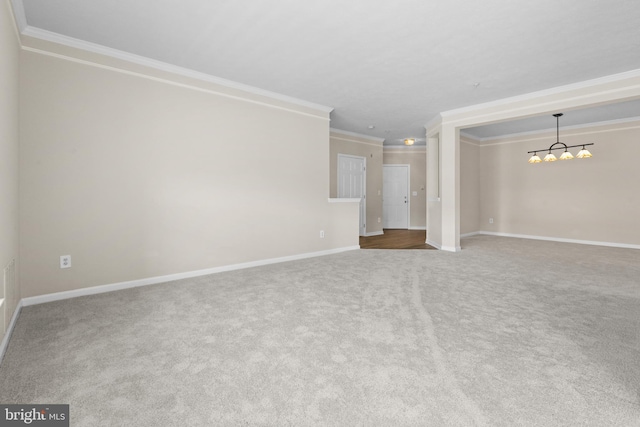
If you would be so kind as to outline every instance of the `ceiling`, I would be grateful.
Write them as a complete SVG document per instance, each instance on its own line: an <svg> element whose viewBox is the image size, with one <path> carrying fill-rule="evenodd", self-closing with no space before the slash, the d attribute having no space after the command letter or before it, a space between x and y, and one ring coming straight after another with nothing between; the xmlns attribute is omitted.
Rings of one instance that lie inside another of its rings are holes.
<svg viewBox="0 0 640 427"><path fill-rule="evenodd" d="M334 108L330 127L386 139L384 145L397 145L410 136L424 144L425 124L440 112L588 80L640 68L640 3L636 0L539 0L526 2L509 0L395 0L333 0L311 1L283 0L182 0L178 1L136 0L85 1L81 0L23 0L27 27L37 28L212 75L228 80ZM556 127L552 115L464 130L479 138ZM640 101L566 115L560 124L608 120L618 117L640 116Z"/></svg>

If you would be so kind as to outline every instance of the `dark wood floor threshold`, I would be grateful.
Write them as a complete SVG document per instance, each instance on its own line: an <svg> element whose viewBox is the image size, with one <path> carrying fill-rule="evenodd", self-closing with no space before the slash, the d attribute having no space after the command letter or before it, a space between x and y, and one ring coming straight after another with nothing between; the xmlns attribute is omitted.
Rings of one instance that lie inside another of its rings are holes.
<svg viewBox="0 0 640 427"><path fill-rule="evenodd" d="M383 235L366 237L360 237L359 242L361 249L435 249L435 248L425 243L426 237L426 231L422 230L388 229L385 229Z"/></svg>

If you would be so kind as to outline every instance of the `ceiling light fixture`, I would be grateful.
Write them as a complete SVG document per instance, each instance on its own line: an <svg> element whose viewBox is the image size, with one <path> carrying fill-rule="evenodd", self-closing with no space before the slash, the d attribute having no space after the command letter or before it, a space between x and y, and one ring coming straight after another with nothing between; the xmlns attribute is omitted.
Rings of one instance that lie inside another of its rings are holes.
<svg viewBox="0 0 640 427"><path fill-rule="evenodd" d="M408 146L410 146L414 144L415 143L415 139L413 138L408 138L404 140L404 144Z"/></svg>
<svg viewBox="0 0 640 427"><path fill-rule="evenodd" d="M588 145L594 145L594 143L581 144L569 146L559 141L559 118L564 114L558 113L553 115L557 121L557 141L547 149L541 149L527 152L530 154L534 153L528 161L530 163L551 162L558 160L551 150L559 150L564 149L564 151L560 157L560 160L570 160L575 157L568 151L568 148L578 147L582 147L581 151L575 156L580 159L591 157L593 156L585 147ZM542 161L536 153L541 151L548 151L548 152Z"/></svg>

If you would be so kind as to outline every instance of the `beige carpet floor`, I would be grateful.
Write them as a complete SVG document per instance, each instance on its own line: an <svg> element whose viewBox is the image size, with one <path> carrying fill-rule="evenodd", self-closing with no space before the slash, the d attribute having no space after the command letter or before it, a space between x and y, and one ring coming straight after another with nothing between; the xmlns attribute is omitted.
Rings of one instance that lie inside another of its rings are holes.
<svg viewBox="0 0 640 427"><path fill-rule="evenodd" d="M23 308L0 369L0 403L70 403L72 426L628 426L640 426L640 250L633 250L483 236L463 240L463 252L361 250Z"/></svg>

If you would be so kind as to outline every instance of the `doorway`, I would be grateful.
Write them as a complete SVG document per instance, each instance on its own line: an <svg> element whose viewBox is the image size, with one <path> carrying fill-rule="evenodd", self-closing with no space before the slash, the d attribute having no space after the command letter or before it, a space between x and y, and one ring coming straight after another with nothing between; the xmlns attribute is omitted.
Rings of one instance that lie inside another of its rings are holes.
<svg viewBox="0 0 640 427"><path fill-rule="evenodd" d="M359 231L359 236L366 236L366 158L362 157L342 154L338 154L338 198L360 198Z"/></svg>
<svg viewBox="0 0 640 427"><path fill-rule="evenodd" d="M410 185L409 181L410 175L410 165L383 165L383 228L388 229L408 229L410 221L409 215L410 211L410 201L409 197Z"/></svg>

